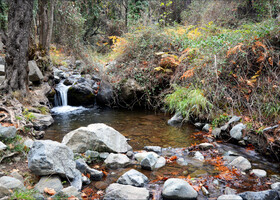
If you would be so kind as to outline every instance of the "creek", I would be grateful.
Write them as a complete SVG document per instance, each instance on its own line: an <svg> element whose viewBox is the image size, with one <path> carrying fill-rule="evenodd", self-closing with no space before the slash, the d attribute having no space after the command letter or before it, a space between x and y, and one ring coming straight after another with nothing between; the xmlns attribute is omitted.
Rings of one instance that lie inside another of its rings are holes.
<svg viewBox="0 0 280 200"><path fill-rule="evenodd" d="M144 146L159 146L163 147L162 156L169 157L176 155L178 158L183 157L188 162L188 166L181 166L175 162L171 163L167 163L164 167L154 171L150 171L142 170L138 164L131 167L145 174L151 182L146 186L156 197L156 199L160 199L161 188L164 181L156 181L160 177L181 177L189 175L192 178L206 177L213 187L209 188L210 192L210 197L216 197L223 193L226 186L236 189L238 192L249 191L257 191L269 188L262 183L269 181L267 177L261 181L247 174L240 177L240 182L232 181L221 181L217 187L212 183L220 172L214 166L207 162L200 162L188 158L184 148L204 142L209 142L203 136L197 134L198 130L192 124L187 124L181 127L173 127L168 125L167 121L170 117L169 115L142 110L138 110L130 111L126 110L102 108L97 106L93 108L71 107L60 107L60 114L56 109L53 115L55 123L50 127L46 131L45 139L49 139L61 142L63 136L69 132L82 126L86 126L93 123L104 123L112 127L129 139L129 143L132 147L134 151L142 151ZM227 144L217 143L219 152L227 152L231 151L248 159L251 163L253 168L264 169L268 172L269 176L274 175L278 176L279 172L279 167L277 163L271 163L253 150L249 150L232 144ZM111 183L116 182L119 176L132 168L124 168L126 169L108 170L108 176L101 181L97 182L93 182L88 186L95 190L103 189ZM204 197L200 190L200 196ZM204 154L205 158L209 155Z"/></svg>

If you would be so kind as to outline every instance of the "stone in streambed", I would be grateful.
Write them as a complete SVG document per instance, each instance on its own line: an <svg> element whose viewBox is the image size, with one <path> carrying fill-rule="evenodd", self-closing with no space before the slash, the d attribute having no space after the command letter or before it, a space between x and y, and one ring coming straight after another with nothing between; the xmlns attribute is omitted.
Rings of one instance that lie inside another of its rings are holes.
<svg viewBox="0 0 280 200"><path fill-rule="evenodd" d="M103 199L106 200L147 200L149 199L149 192L146 188L142 188L136 187L129 185L124 185L116 183L114 183L110 185L109 186L106 190L106 193Z"/></svg>
<svg viewBox="0 0 280 200"><path fill-rule="evenodd" d="M254 192L249 191L251 192L249 192L239 193L238 195L244 200L279 200L279 195L277 191L273 190L264 190L266 191Z"/></svg>
<svg viewBox="0 0 280 200"><path fill-rule="evenodd" d="M233 166L243 171L245 171L251 169L251 163L245 158L241 156L240 156L236 158L228 165Z"/></svg>
<svg viewBox="0 0 280 200"><path fill-rule="evenodd" d="M156 153L161 153L162 149L160 146L146 146L145 145L144 150L148 151L152 151Z"/></svg>
<svg viewBox="0 0 280 200"><path fill-rule="evenodd" d="M57 192L61 191L63 188L63 184L62 186L61 179L57 176L45 176L47 177L42 177L38 183L36 184L34 189L41 193L44 193L44 189L47 188L49 188L53 189Z"/></svg>
<svg viewBox="0 0 280 200"><path fill-rule="evenodd" d="M222 195L218 197L217 200L242 200L242 198L240 196L236 195Z"/></svg>
<svg viewBox="0 0 280 200"><path fill-rule="evenodd" d="M130 160L126 155L122 154L118 154L110 153L109 155L104 162L106 165L106 167L114 169L127 167L127 166L131 164Z"/></svg>
<svg viewBox="0 0 280 200"><path fill-rule="evenodd" d="M140 167L147 170L151 170L155 169L156 164L157 162L157 158L152 154L147 155L143 160L142 160L140 164L142 166Z"/></svg>
<svg viewBox="0 0 280 200"><path fill-rule="evenodd" d="M280 182L277 182L271 185L271 189L275 190L280 191Z"/></svg>
<svg viewBox="0 0 280 200"><path fill-rule="evenodd" d="M135 154L135 159L139 162L140 162L149 155L152 154L155 158L159 158L160 156L154 152L143 152Z"/></svg>
<svg viewBox="0 0 280 200"><path fill-rule="evenodd" d="M36 130L40 130L45 129L51 125L52 123L53 125L54 120L51 115L45 115L36 113L32 113L32 114L35 118L32 123L33 123L33 125Z"/></svg>
<svg viewBox="0 0 280 200"><path fill-rule="evenodd" d="M242 132L246 127L247 126L241 123L240 123L236 125L230 130L230 136L235 139L237 140L241 140L242 138L243 133Z"/></svg>
<svg viewBox="0 0 280 200"><path fill-rule="evenodd" d="M251 169L250 175L254 175L258 177L259 178L266 177L267 176L267 172L265 170L257 169L253 169L252 171Z"/></svg>
<svg viewBox="0 0 280 200"><path fill-rule="evenodd" d="M181 124L184 119L181 113L176 113L172 118L168 120L168 124L171 126L175 126L179 124Z"/></svg>
<svg viewBox="0 0 280 200"><path fill-rule="evenodd" d="M131 169L122 175L116 182L125 185L131 185L137 187L144 187L144 184L148 182L148 178L143 174L137 171L138 170Z"/></svg>
<svg viewBox="0 0 280 200"><path fill-rule="evenodd" d="M194 190L192 186L189 185L189 183L181 179L173 178L166 180L163 187L162 195L164 199L172 199L176 200L179 199L183 200L196 199L198 195L198 193Z"/></svg>
<svg viewBox="0 0 280 200"><path fill-rule="evenodd" d="M111 127L101 123L96 124L92 124L86 127L81 127L75 130L70 132L63 137L62 143L65 144L76 153L83 153L88 150L92 150L100 152L106 152L125 153L133 148L127 143L127 139L120 133Z"/></svg>
<svg viewBox="0 0 280 200"><path fill-rule="evenodd" d="M93 180L97 181L101 180L103 176L103 172L101 171L99 171L95 169L90 168L83 159L79 159L75 161L76 163L76 167L80 172L84 174L89 173L90 175L90 179Z"/></svg>
<svg viewBox="0 0 280 200"><path fill-rule="evenodd" d="M208 132L209 132L210 128L210 124L205 124L202 129L203 131Z"/></svg>
<svg viewBox="0 0 280 200"><path fill-rule="evenodd" d="M200 149L205 151L210 149L214 148L214 145L209 143L202 143L198 145L200 146L199 147Z"/></svg>

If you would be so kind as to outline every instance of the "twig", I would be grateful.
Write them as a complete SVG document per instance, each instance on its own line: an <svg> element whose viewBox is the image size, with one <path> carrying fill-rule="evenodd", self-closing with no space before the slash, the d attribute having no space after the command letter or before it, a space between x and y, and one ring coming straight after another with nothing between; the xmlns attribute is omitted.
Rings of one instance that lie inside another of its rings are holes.
<svg viewBox="0 0 280 200"><path fill-rule="evenodd" d="M2 157L0 160L0 163L6 158L12 157L13 156L19 153L20 152L15 152L11 153Z"/></svg>

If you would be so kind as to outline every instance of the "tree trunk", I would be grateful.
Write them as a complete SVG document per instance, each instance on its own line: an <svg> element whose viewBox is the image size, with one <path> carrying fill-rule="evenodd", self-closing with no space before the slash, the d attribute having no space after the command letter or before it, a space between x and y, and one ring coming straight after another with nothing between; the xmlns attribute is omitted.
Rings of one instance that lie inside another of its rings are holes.
<svg viewBox="0 0 280 200"><path fill-rule="evenodd" d="M46 51L47 55L49 52L50 44L52 35L53 21L54 4L54 0L40 0L39 9L39 46Z"/></svg>
<svg viewBox="0 0 280 200"><path fill-rule="evenodd" d="M20 90L24 96L28 91L28 55L29 39L32 19L33 5L33 0L11 0L13 1L8 1L9 5L8 16L8 27L6 47L6 58L5 80L3 85L3 89L7 92L10 92Z"/></svg>

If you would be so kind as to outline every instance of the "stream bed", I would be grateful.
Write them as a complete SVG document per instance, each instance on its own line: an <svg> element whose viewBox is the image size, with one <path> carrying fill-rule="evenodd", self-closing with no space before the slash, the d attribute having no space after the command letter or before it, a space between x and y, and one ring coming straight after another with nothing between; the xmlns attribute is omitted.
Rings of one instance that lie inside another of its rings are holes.
<svg viewBox="0 0 280 200"><path fill-rule="evenodd" d="M95 123L104 123L112 127L129 139L128 143L132 146L134 152L143 150L144 146L159 146L163 148L161 155L167 158L174 156L185 159L188 164L186 166L180 165L176 162L167 163L163 168L153 171L142 170L138 163L128 168L122 168L114 170L107 169L108 175L101 181L96 182L94 181L86 187L96 192L105 189L109 184L113 183L125 172L133 168L143 173L149 178L150 182L146 186L153 195L153 199L161 199L162 184L166 178L175 177L188 177L193 179L197 179L195 184L203 184L209 190L209 195L204 195L200 189L199 194L199 199L215 198L224 193L226 187L230 187L238 192L251 191L257 191L269 189L269 185L272 179L277 181L279 176L279 167L278 163L273 163L261 156L253 150L244 148L231 144L216 143L216 148L208 152L202 152L206 160L205 162L196 161L192 159L188 159L186 148L204 142L209 142L193 125L187 124L181 127L173 127L168 125L167 121L171 116L161 113L157 113L141 110L128 111L126 110L119 110L95 107L87 109L78 109L73 112L57 113L53 115L55 123L46 130L45 139L49 139L61 142L64 135L71 131L80 127ZM263 169L267 171L268 177L259 179L248 174L240 174L240 180L233 179L225 181L219 178L219 171L214 165L206 161L212 159L218 155L217 152L222 155L228 152L233 152L246 158L251 162L252 168ZM102 163L93 163L91 167L97 168L102 168Z"/></svg>

